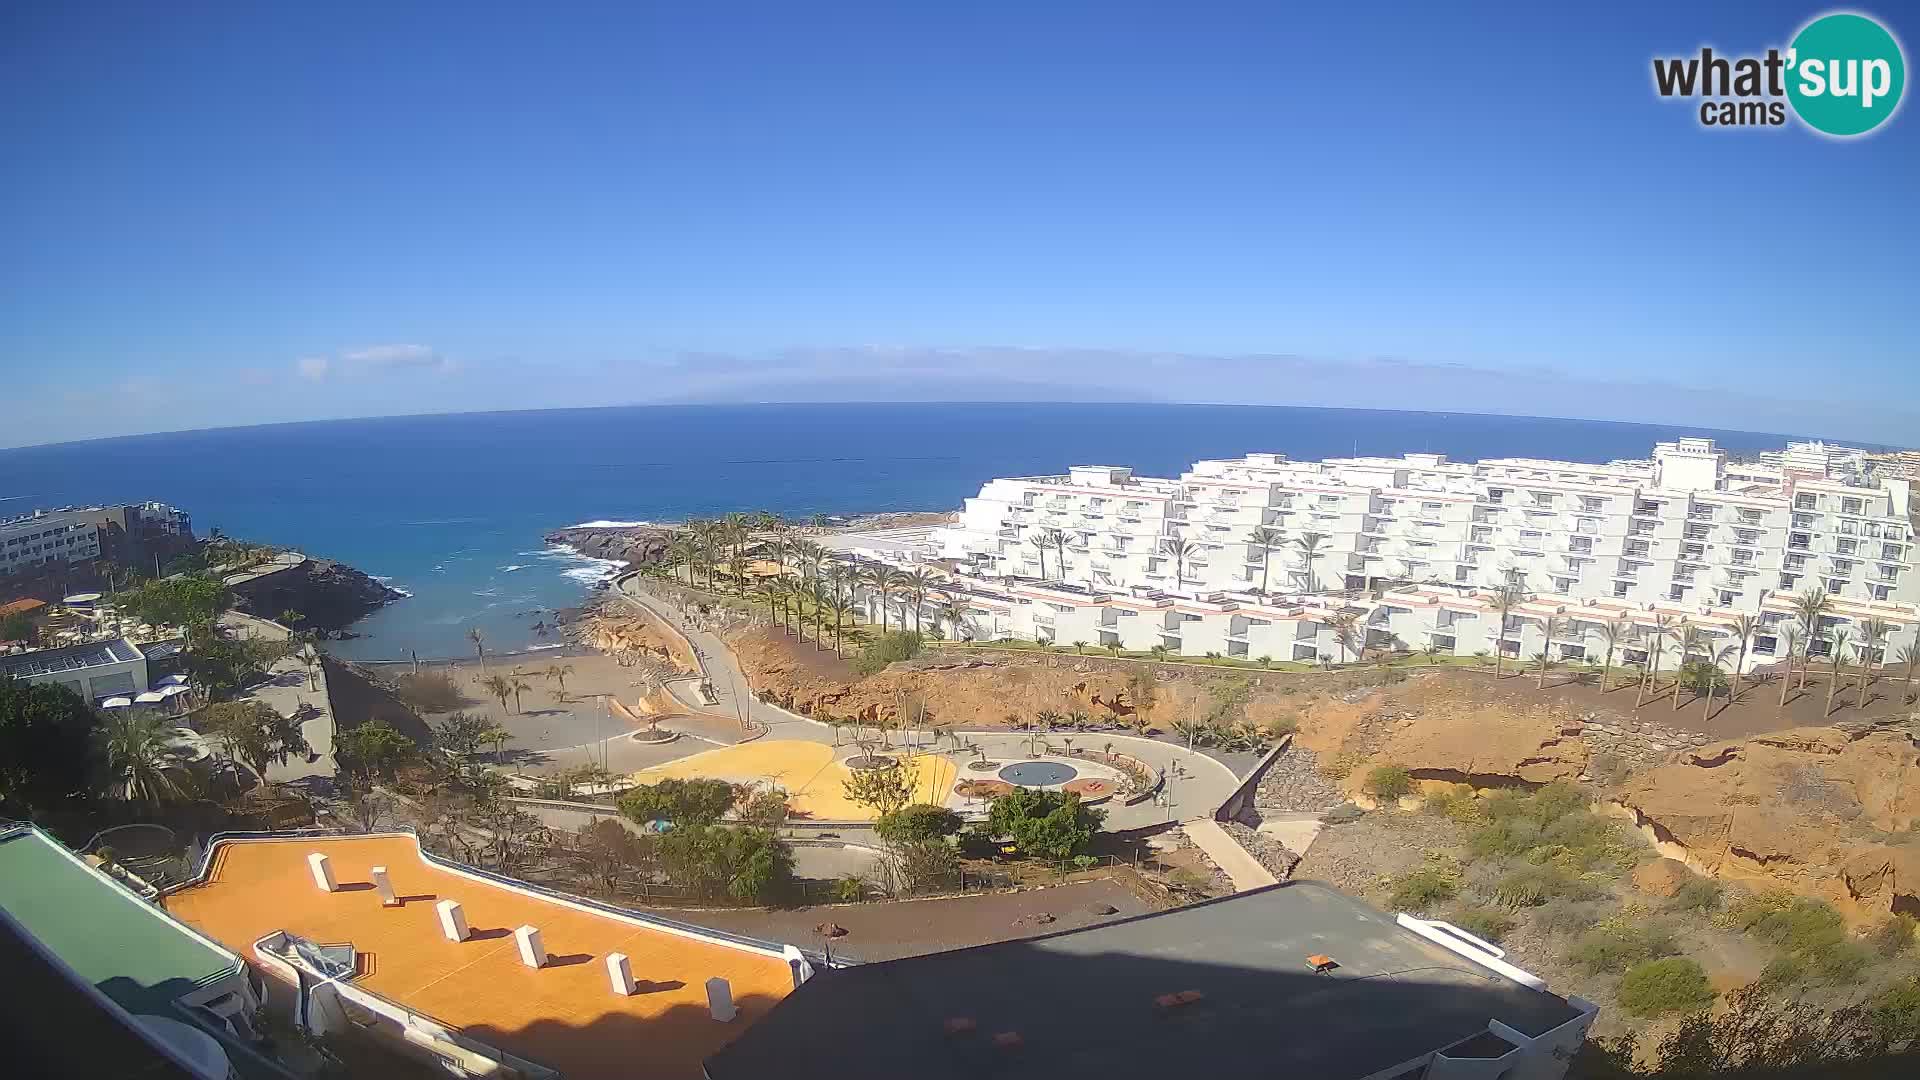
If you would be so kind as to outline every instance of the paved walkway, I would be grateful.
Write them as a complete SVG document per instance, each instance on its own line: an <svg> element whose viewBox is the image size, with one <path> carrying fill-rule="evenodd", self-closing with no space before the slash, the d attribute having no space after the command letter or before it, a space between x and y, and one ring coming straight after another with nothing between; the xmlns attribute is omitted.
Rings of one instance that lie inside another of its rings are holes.
<svg viewBox="0 0 1920 1080"><path fill-rule="evenodd" d="M297 657L288 657L273 664L267 681L249 688L240 698L265 702L283 716L292 716L304 705L317 711L302 725L302 734L312 751L312 758L289 758L285 763L269 765L266 779L272 784L283 784L314 777L331 779L337 770L334 752L335 723L328 697L324 669L315 667L311 684L306 663ZM289 635L285 627L268 620L230 611L222 616L222 624L240 637L285 641Z"/></svg>
<svg viewBox="0 0 1920 1080"><path fill-rule="evenodd" d="M1245 891L1279 883L1278 879L1262 865L1211 818L1196 818L1182 823L1182 828L1207 857L1225 873L1233 883L1236 891Z"/></svg>
<svg viewBox="0 0 1920 1080"><path fill-rule="evenodd" d="M1126 807L1118 798L1104 804L1109 830L1125 830L1198 816L1208 816L1233 793L1239 782L1231 769L1220 761L1170 742L1112 733L1073 734L1056 732L1046 741L1059 748L1070 738L1079 749L1098 749L1110 742L1119 751L1135 756L1165 773L1165 787L1153 800ZM753 697L748 681L726 643L717 634L689 625L684 615L672 605L635 587L637 576L617 580L615 594L685 637L714 687L719 704L711 709L699 701L697 685L692 679L669 683L670 692L691 708L729 715L744 714L768 726L770 740L802 740L832 744L837 738L832 728ZM1024 733L994 729L956 732L966 741L981 748L990 759L1007 760L1029 759L1028 738ZM929 732L905 733L923 749L932 749Z"/></svg>

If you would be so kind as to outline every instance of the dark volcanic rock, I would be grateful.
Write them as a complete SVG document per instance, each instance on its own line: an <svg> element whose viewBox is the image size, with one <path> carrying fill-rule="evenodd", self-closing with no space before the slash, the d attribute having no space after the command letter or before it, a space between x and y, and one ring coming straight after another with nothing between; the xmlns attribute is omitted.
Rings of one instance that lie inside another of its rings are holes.
<svg viewBox="0 0 1920 1080"><path fill-rule="evenodd" d="M241 607L253 614L273 620L288 609L301 613L300 628L333 633L387 604L405 596L352 567L328 559L310 558L304 563L233 586Z"/></svg>
<svg viewBox="0 0 1920 1080"><path fill-rule="evenodd" d="M597 558L623 561L633 566L665 560L673 530L660 527L624 527L620 528L571 528L556 530L547 534L544 539L548 544L565 545L582 555Z"/></svg>

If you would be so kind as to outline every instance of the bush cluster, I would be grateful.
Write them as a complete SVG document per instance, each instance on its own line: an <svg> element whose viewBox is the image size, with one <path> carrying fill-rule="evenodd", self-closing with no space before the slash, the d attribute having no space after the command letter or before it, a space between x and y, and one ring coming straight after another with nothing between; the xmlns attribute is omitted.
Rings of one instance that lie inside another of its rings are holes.
<svg viewBox="0 0 1920 1080"><path fill-rule="evenodd" d="M851 662L856 671L863 676L875 674L893 663L912 659L920 653L923 642L922 635L910 631L897 630L886 632L868 644Z"/></svg>
<svg viewBox="0 0 1920 1080"><path fill-rule="evenodd" d="M1364 788L1367 793L1383 801L1396 800L1411 793L1413 789L1413 782L1407 770L1397 766L1383 765L1371 769L1364 783Z"/></svg>
<svg viewBox="0 0 1920 1080"><path fill-rule="evenodd" d="M1393 881L1390 902L1396 909L1409 912L1424 912L1435 905L1453 899L1460 891L1459 875L1446 867L1430 866L1403 875Z"/></svg>
<svg viewBox="0 0 1920 1080"><path fill-rule="evenodd" d="M1569 955L1569 959L1585 968L1591 974L1618 972L1679 953L1678 945L1671 931L1657 923L1618 917L1604 921L1582 934Z"/></svg>
<svg viewBox="0 0 1920 1080"><path fill-rule="evenodd" d="M1705 1010L1713 1004L1716 996L1702 968L1692 958L1669 956L1640 963L1628 970L1623 979L1617 996L1621 1006L1633 1015L1646 1017Z"/></svg>
<svg viewBox="0 0 1920 1080"><path fill-rule="evenodd" d="M1872 950L1849 936L1842 916L1826 902L1778 891L1771 891L1739 901L1728 909L1727 918L1734 926L1775 947L1777 951L1762 979L1774 986L1786 986L1805 980L1844 985L1856 979L1873 960Z"/></svg>

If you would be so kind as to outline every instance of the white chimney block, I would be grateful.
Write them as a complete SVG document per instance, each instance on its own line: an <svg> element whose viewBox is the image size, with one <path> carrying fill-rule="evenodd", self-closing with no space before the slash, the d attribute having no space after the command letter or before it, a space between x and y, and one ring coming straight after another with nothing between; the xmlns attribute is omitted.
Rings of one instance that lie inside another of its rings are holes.
<svg viewBox="0 0 1920 1080"><path fill-rule="evenodd" d="M383 906L396 906L399 902L385 866L374 866L370 868L369 875L381 899Z"/></svg>
<svg viewBox="0 0 1920 1080"><path fill-rule="evenodd" d="M788 963L793 975L795 990L815 974L811 964L796 946L788 944L783 947L783 955Z"/></svg>
<svg viewBox="0 0 1920 1080"><path fill-rule="evenodd" d="M632 975L628 955L616 952L606 956L606 966L612 991L616 996L631 996L635 991L636 985Z"/></svg>
<svg viewBox="0 0 1920 1080"><path fill-rule="evenodd" d="M314 882L321 891L331 893L337 891L337 886L332 872L329 858L323 854L315 852L308 855L308 862Z"/></svg>
<svg viewBox="0 0 1920 1080"><path fill-rule="evenodd" d="M443 900L435 905L442 931L447 939L454 942L463 942L468 939L470 933L462 905L457 900Z"/></svg>
<svg viewBox="0 0 1920 1080"><path fill-rule="evenodd" d="M514 934L519 950L522 963L526 966L537 969L543 967L547 958L539 929L531 925L523 925L515 930Z"/></svg>
<svg viewBox="0 0 1920 1080"><path fill-rule="evenodd" d="M729 1022L736 1018L737 1012L732 996L729 981L723 977L716 976L706 981L706 988L711 1016L717 1021Z"/></svg>

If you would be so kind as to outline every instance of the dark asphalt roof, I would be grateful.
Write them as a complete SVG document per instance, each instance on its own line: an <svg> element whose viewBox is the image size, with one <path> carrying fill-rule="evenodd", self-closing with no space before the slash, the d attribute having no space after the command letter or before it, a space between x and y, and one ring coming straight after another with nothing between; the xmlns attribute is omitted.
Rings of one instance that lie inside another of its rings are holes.
<svg viewBox="0 0 1920 1080"><path fill-rule="evenodd" d="M1579 1015L1562 997L1523 986L1421 938L1378 910L1316 882L1291 882L1191 906L1048 936L821 972L706 1063L711 1080L790 1075L809 1062L840 1080L1088 1076L1111 1080L1233 1074L1326 1078L1364 1076L1483 1033L1493 1018L1531 1035L1541 1034ZM1167 1007L1155 999L1186 990L1204 995L1190 1004ZM1326 975L1312 972L1306 957L1330 955L1340 966ZM971 1033L948 1034L948 1020L971 1020ZM997 1046L995 1035L1018 1032L1018 1046Z"/></svg>

